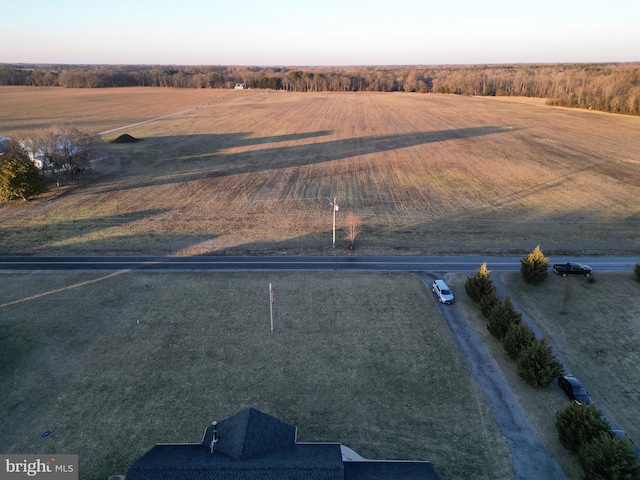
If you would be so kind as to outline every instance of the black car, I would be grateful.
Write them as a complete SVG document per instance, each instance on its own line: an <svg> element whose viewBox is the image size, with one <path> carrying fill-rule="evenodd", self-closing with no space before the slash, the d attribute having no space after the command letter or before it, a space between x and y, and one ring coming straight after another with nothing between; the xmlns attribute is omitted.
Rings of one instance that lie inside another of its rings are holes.
<svg viewBox="0 0 640 480"><path fill-rule="evenodd" d="M557 381L560 387L572 401L582 405L588 405L592 403L591 397L578 380L572 376L560 376Z"/></svg>
<svg viewBox="0 0 640 480"><path fill-rule="evenodd" d="M554 264L553 267L554 272L563 276L572 275L582 275L587 277L591 276L593 272L592 268L587 265L580 264L576 262L568 262L565 264Z"/></svg>

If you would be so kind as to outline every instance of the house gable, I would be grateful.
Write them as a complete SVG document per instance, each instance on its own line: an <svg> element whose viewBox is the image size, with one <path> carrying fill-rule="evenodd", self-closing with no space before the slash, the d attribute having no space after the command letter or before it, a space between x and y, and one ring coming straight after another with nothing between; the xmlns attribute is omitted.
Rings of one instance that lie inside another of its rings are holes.
<svg viewBox="0 0 640 480"><path fill-rule="evenodd" d="M250 407L218 423L214 427L207 427L201 443L179 444L158 444L128 468L126 480L221 480L380 480L385 479L404 480L440 480L430 462L364 460L360 461L349 461L342 455L342 446L338 443L296 443L296 428Z"/></svg>
<svg viewBox="0 0 640 480"><path fill-rule="evenodd" d="M265 414L253 408L248 408L218 423L217 428L218 441L215 446L216 450L236 460L243 460L264 455L283 447L294 446L296 442L296 428L271 416ZM209 446L213 437L213 430L210 426L205 432L203 444Z"/></svg>

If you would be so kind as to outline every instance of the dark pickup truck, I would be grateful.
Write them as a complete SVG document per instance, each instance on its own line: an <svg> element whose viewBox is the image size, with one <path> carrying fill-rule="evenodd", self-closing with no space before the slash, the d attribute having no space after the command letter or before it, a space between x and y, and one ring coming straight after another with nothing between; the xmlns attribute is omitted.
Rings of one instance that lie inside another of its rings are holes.
<svg viewBox="0 0 640 480"><path fill-rule="evenodd" d="M586 265L584 265L574 262L568 262L565 264L554 264L553 267L554 272L563 276L570 275L580 275L588 277L592 274L592 268Z"/></svg>

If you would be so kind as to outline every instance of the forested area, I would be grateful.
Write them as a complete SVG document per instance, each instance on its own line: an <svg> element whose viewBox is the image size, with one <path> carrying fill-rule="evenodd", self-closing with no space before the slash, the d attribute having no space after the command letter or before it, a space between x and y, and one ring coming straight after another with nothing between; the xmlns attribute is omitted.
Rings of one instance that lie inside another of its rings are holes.
<svg viewBox="0 0 640 480"><path fill-rule="evenodd" d="M640 63L620 64L588 64L526 65L378 67L258 67L236 66L62 65L0 65L0 85L55 86L70 88L94 88L140 86L191 88L233 88L236 83L243 83L249 88L273 89L293 91L360 91L442 93L473 95L523 96L545 98L553 105L592 109L607 112L640 115Z"/></svg>

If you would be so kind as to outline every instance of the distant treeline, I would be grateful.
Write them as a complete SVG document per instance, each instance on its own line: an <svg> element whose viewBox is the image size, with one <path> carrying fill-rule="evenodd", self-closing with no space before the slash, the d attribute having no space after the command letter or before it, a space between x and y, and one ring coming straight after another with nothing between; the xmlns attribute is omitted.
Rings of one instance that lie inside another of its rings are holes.
<svg viewBox="0 0 640 480"><path fill-rule="evenodd" d="M496 65L482 66L392 67L307 67L303 68L279 67L214 66L78 65L0 65L0 85L57 86L72 88L94 88L140 86L191 88L234 88L236 83L243 83L249 88L272 89L302 92L309 91L358 91L443 93L492 96L521 96L545 98L553 105L593 109L607 112L640 115L640 63L619 64Z"/></svg>

